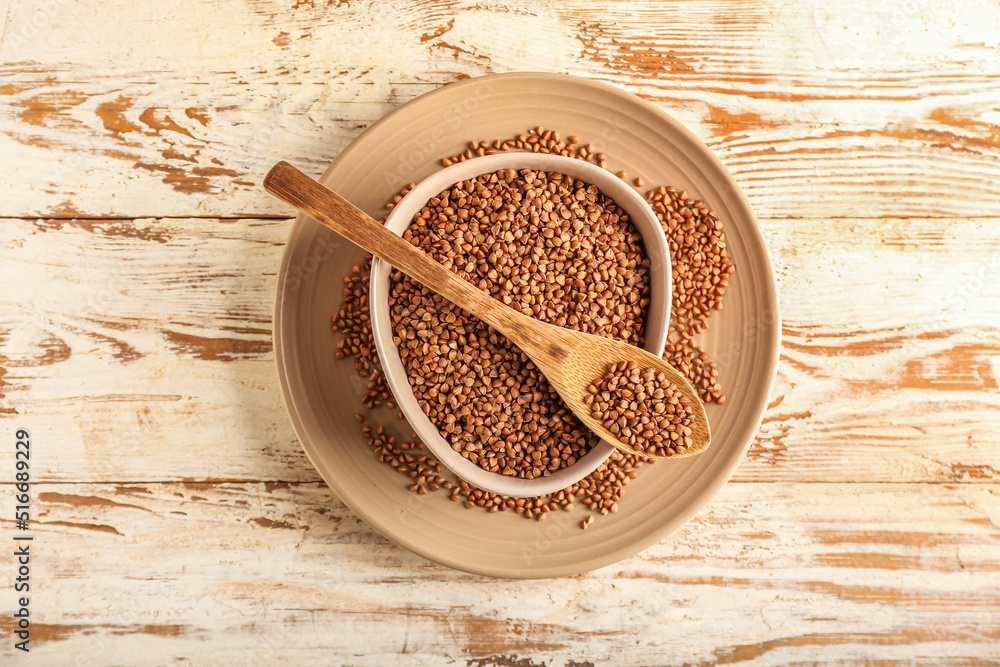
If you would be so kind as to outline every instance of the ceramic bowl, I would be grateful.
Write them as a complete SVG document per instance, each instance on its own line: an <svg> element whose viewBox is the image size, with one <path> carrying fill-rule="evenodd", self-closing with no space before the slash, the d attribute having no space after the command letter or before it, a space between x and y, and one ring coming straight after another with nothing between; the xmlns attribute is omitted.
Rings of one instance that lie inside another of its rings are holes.
<svg viewBox="0 0 1000 667"><path fill-rule="evenodd" d="M627 212L642 238L646 254L650 261L650 300L645 327L645 349L657 355L663 352L670 317L671 273L669 250L659 222L645 199L628 184L610 172L582 160L562 156L521 152L502 152L465 161L439 170L420 182L392 209L385 226L400 236L427 201L459 182L504 169L528 169L562 173L595 186ZM388 384L397 403L415 432L428 448L447 468L476 487L506 496L533 497L556 492L586 477L611 455L615 446L601 440L573 465L531 480L485 470L455 451L423 412L414 394L394 340L388 302L391 265L376 258L372 263L370 290L373 332L378 353Z"/></svg>

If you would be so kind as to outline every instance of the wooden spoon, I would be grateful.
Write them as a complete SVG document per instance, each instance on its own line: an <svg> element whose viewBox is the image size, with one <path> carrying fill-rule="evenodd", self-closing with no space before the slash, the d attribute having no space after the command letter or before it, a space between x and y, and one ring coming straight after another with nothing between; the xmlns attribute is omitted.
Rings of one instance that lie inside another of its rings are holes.
<svg viewBox="0 0 1000 667"><path fill-rule="evenodd" d="M525 315L496 300L444 267L424 252L400 237L338 195L287 162L276 163L265 177L263 185L267 192L303 212L364 249L381 258L502 333L533 361L566 404L588 429L625 452L651 457L648 453L630 447L591 415L591 409L584 401L591 383L607 373L610 365L630 361L642 368L653 368L664 373L669 381L677 385L690 402L693 418L690 436L693 444L681 452L665 458L680 458L697 454L709 447L711 435L703 403L695 390L683 375L659 357L629 344L548 324Z"/></svg>

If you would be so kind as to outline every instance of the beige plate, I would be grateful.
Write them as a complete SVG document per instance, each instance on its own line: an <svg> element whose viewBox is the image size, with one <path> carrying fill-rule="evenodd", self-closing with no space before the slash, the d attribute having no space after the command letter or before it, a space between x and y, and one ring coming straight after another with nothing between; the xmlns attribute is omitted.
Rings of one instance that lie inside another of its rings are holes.
<svg viewBox="0 0 1000 667"><path fill-rule="evenodd" d="M650 185L674 185L707 202L725 222L730 257L737 266L722 311L714 314L701 341L718 365L727 403L707 406L714 444L698 457L644 467L623 497L618 514L599 516L585 532L578 525L589 514L581 503L575 513L557 512L541 523L508 512L492 514L465 509L442 492L419 496L408 492L405 477L376 460L353 417L367 382L356 375L351 361L334 359L335 339L328 322L342 299L342 279L361 258L361 250L301 214L292 228L279 273L274 330L279 375L288 411L309 458L338 497L385 537L430 559L470 572L507 577L545 577L575 574L613 563L656 543L687 521L719 491L739 464L759 427L777 371L780 321L774 276L760 232L745 197L724 167L696 137L657 108L622 90L583 79L554 74L518 73L471 79L435 90L390 113L358 137L327 170L321 181L378 219L384 214L384 202L409 182L418 182L439 167L439 158L462 151L467 140L505 138L540 125L592 142L609 156L608 167L642 177ZM381 420L404 436L411 430L388 414ZM377 424L381 413L368 421Z"/></svg>

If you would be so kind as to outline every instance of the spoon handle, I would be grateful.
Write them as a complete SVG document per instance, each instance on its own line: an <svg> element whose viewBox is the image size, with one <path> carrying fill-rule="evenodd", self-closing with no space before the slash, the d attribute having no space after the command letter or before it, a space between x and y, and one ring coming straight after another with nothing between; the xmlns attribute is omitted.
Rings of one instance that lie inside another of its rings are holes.
<svg viewBox="0 0 1000 667"><path fill-rule="evenodd" d="M386 261L465 310L472 313L520 345L522 336L516 335L533 320L497 301L484 292L471 285L422 251L391 231L340 196L286 161L280 161L264 176L263 187L268 193L300 210L357 245Z"/></svg>

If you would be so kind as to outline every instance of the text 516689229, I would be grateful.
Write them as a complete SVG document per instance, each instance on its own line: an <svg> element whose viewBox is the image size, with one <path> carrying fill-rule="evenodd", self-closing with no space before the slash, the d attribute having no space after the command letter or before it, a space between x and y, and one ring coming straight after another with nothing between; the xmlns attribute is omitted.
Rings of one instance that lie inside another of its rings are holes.
<svg viewBox="0 0 1000 667"><path fill-rule="evenodd" d="M14 580L14 588L18 596L16 601L14 617L16 623L15 632L15 649L29 652L30 623L29 598L26 594L30 591L30 548L33 537L26 533L30 519L30 434L25 430L21 429L16 432L15 467L16 490L15 523L18 532L14 535L14 550L16 573Z"/></svg>

